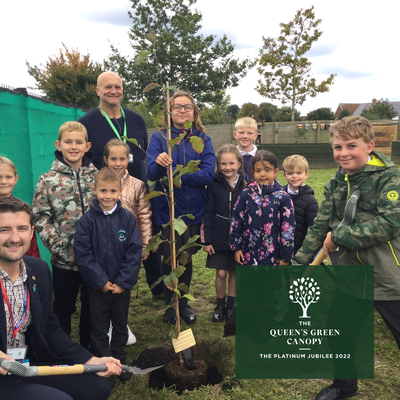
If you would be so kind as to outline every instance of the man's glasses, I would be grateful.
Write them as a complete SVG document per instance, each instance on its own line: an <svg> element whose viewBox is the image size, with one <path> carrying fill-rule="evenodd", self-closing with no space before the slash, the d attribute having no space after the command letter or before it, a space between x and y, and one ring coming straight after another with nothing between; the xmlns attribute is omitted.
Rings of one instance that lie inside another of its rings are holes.
<svg viewBox="0 0 400 400"><path fill-rule="evenodd" d="M179 104L173 104L172 107L174 110L179 111L183 108L182 107L187 111L192 111L194 109L194 105L192 104L187 104L183 105Z"/></svg>

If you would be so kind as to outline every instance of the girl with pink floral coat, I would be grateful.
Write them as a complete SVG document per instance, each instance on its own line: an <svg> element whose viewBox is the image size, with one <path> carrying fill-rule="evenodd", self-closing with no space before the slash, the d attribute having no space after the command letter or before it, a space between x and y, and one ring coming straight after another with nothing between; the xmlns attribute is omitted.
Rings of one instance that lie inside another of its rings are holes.
<svg viewBox="0 0 400 400"><path fill-rule="evenodd" d="M235 259L238 264L245 265L288 265L293 256L295 223L294 208L290 195L285 192L276 178L279 171L276 158L273 154L265 150L258 150L252 161L252 168L254 179L240 195L233 210L230 237L231 249L235 251Z"/></svg>

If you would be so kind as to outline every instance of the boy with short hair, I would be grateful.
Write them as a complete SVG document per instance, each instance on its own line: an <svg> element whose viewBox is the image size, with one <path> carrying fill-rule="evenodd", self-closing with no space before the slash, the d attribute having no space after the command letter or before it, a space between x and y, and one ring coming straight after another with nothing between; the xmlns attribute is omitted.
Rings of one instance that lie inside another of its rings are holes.
<svg viewBox="0 0 400 400"><path fill-rule="evenodd" d="M105 167L96 173L93 191L97 197L93 201L93 207L79 221L75 236L75 255L83 280L89 287L90 309L90 318L92 326L91 336L94 355L109 355L109 339L107 335L111 321L113 326L110 346L112 355L124 364L128 353L123 349L128 339L127 321L130 301L130 289L135 285L140 270L142 251L142 243L140 231L136 219L132 213L122 207L119 198L122 189L120 176L115 170ZM124 381L130 378L131 374L127 372L122 372L119 378Z"/></svg>
<svg viewBox="0 0 400 400"><path fill-rule="evenodd" d="M80 217L89 209L93 196L92 188L96 169L92 163L95 154L89 151L91 144L88 140L86 128L78 122L69 121L60 126L58 138L55 142L55 159L49 171L40 176L37 183L33 199L34 224L44 244L52 254L51 258L54 294L53 309L59 320L62 328L69 336L71 332L71 316L76 310L76 299L80 288L81 290L81 308L79 332L80 336L80 343L84 348L88 348L90 344L89 302L87 290L82 283L82 279L75 261L73 248L75 231Z"/></svg>
<svg viewBox="0 0 400 400"><path fill-rule="evenodd" d="M307 233L309 227L313 225L319 208L318 203L314 196L314 190L309 186L305 184L305 181L308 177L309 165L305 157L298 155L293 155L286 158L282 164L284 176L288 184L282 187L291 197L294 206L296 223L294 245L294 256L300 248Z"/></svg>
<svg viewBox="0 0 400 400"><path fill-rule="evenodd" d="M400 349L400 271L399 267L400 253L400 202L399 198L400 174L395 164L382 154L373 150L374 146L374 133L370 122L363 117L353 116L344 118L330 127L330 133L334 159L339 166L335 176L325 186L325 194L314 225L310 228L301 248L292 261L297 264L309 264L322 246L326 255L338 248L338 265L360 265L358 279L353 282L359 282L362 294L365 278L364 265L374 265L374 305L392 333ZM334 379L333 384L323 390L317 395L316 400L335 400L354 396L357 392L357 379ZM357 212L350 226L337 227L343 217L346 201L355 190L361 190L361 196L357 205ZM341 317L344 321L346 317L352 321L351 328L355 333L368 315L357 315L357 310L349 306L347 310L340 310ZM350 294L338 289L335 294L345 299L350 296L354 299L357 287ZM354 343L343 338L345 345L354 348ZM359 317L358 323L351 319L350 313ZM335 363L335 375L341 374L339 367ZM336 269L338 279L347 279L340 276L340 269ZM334 300L332 310L339 303Z"/></svg>
<svg viewBox="0 0 400 400"><path fill-rule="evenodd" d="M258 148L253 144L256 140L258 135L257 130L257 123L255 119L250 117L244 117L238 119L235 124L235 130L233 133L234 138L238 141L237 147L242 155L243 159L243 166L244 172L246 172L249 178L253 180L252 165L252 160Z"/></svg>

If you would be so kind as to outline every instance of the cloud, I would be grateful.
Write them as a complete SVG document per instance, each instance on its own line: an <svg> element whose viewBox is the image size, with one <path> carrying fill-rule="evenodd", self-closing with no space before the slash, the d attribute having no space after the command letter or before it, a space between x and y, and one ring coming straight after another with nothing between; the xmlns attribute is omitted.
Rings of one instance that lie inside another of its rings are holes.
<svg viewBox="0 0 400 400"><path fill-rule="evenodd" d="M112 10L96 11L85 14L83 16L84 19L95 23L104 24L104 23L116 26L128 27L132 27L132 22L128 15L127 9L114 9Z"/></svg>
<svg viewBox="0 0 400 400"><path fill-rule="evenodd" d="M306 53L305 54L306 57L319 57L328 55L334 52L338 45L337 43L327 44L318 44L318 43L313 45L311 49Z"/></svg>
<svg viewBox="0 0 400 400"><path fill-rule="evenodd" d="M376 72L368 71L357 71L346 69L340 66L328 66L330 67L325 67L318 70L318 73L323 74L327 74L336 73L338 78L349 79L358 79L370 77L376 75Z"/></svg>

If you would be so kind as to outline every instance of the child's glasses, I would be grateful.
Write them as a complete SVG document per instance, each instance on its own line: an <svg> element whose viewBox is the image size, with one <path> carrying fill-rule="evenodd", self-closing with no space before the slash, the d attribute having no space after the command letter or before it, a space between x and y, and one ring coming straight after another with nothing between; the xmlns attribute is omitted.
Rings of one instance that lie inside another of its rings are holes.
<svg viewBox="0 0 400 400"><path fill-rule="evenodd" d="M194 105L192 104L187 104L183 105L179 104L173 104L172 107L174 110L179 111L183 108L182 107L187 111L192 111L194 109Z"/></svg>

